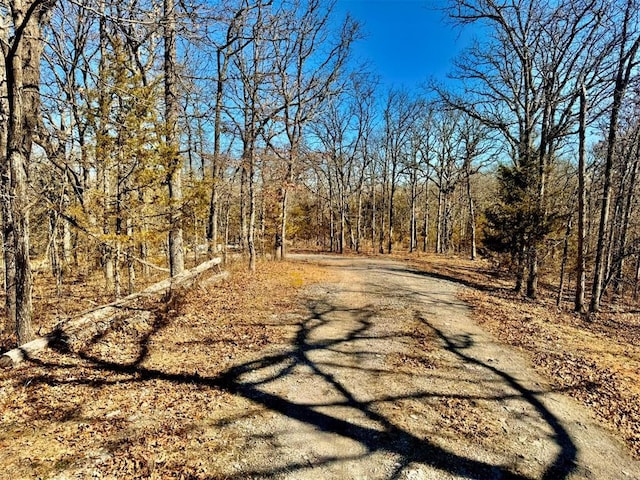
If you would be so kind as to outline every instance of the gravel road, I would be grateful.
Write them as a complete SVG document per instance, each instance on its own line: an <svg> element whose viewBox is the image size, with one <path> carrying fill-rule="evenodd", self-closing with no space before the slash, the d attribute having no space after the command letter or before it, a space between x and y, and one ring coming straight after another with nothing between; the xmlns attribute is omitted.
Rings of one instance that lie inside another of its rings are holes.
<svg viewBox="0 0 640 480"><path fill-rule="evenodd" d="M319 262L336 272L338 280L308 288L297 313L287 320L292 326L289 342L256 355L255 360L230 369L225 379L235 392L259 406L255 413L228 423L223 434L243 451L225 474L225 478L348 479L640 479L640 463L631 458L620 441L599 426L589 413L560 392L554 392L533 370L520 352L502 345L472 322L468 307L456 297L457 285L420 274L402 264L381 260L332 257L296 256L298 262Z"/></svg>

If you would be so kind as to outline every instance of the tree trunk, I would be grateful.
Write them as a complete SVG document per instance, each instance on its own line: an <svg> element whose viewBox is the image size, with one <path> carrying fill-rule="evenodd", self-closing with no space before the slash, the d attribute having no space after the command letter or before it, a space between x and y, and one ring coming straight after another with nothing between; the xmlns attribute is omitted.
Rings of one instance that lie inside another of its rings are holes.
<svg viewBox="0 0 640 480"><path fill-rule="evenodd" d="M321 246L326 249L326 237L323 232L324 220L324 208L323 197L321 191L320 176L316 171L316 183L318 186L317 196L316 200L317 204L316 215L316 246Z"/></svg>
<svg viewBox="0 0 640 480"><path fill-rule="evenodd" d="M524 240L521 240L523 244L518 247L516 258L516 281L514 289L515 293L522 294L524 291L524 282L526 275L526 270L527 266L526 261L527 252L524 246Z"/></svg>
<svg viewBox="0 0 640 480"><path fill-rule="evenodd" d="M570 237L572 228L573 218L571 215L568 220L563 243L563 253L561 263L561 269L559 283L557 300L556 303L558 307L561 307L562 302L564 293L565 285L566 269L568 260L569 242Z"/></svg>
<svg viewBox="0 0 640 480"><path fill-rule="evenodd" d="M10 175L8 163L3 158L1 177L1 187L2 229L4 276L5 298L5 305L7 321L4 325L3 332L8 333L15 331L16 321L16 308L15 273L16 275L14 248L14 233L11 206L9 201L10 195ZM6 154L6 142L2 151Z"/></svg>
<svg viewBox="0 0 640 480"><path fill-rule="evenodd" d="M295 160L295 156L294 149L297 149L295 142L290 146L291 150L288 157L287 168L284 184L282 190L281 214L279 228L279 238L277 239L275 257L282 260L286 259L286 246L289 198L289 189L293 182L293 167Z"/></svg>
<svg viewBox="0 0 640 480"><path fill-rule="evenodd" d="M623 291L623 274L626 254L625 250L627 246L627 238L631 221L637 181L638 173L640 165L640 128L637 128L635 137L626 156L629 160L633 157L633 161L627 172L630 170L631 174L627 188L621 187L621 196L624 202L622 209L622 217L615 258L615 262L613 275L614 279L614 294L618 296L622 295Z"/></svg>
<svg viewBox="0 0 640 480"><path fill-rule="evenodd" d="M376 202L377 201L375 192L376 188L375 176L372 173L370 198L371 206L371 253L375 252L376 236L377 209Z"/></svg>
<svg viewBox="0 0 640 480"><path fill-rule="evenodd" d="M640 254L638 254L636 258L635 271L635 273L633 299L637 302L639 298L640 288Z"/></svg>
<svg viewBox="0 0 640 480"><path fill-rule="evenodd" d="M280 260L284 260L286 255L285 248L284 244L286 240L287 213L289 197L289 190L285 185L282 192L281 211L281 215L279 225L279 230L276 236L275 247L275 258Z"/></svg>
<svg viewBox="0 0 640 480"><path fill-rule="evenodd" d="M393 249L393 230L395 218L394 219L395 211L395 207L394 203L396 192L396 167L397 169L395 158L391 163L391 174L389 177L389 200L387 214L388 221L387 230L387 253L391 253Z"/></svg>
<svg viewBox="0 0 640 480"><path fill-rule="evenodd" d="M146 215L143 214L141 222L141 234L142 239L139 246L139 257L143 260L142 267L142 273L143 277L147 278L150 274L150 268L147 262L149 248L146 234L149 230L149 221ZM143 206L145 202L145 198L144 191L141 189L139 192L139 201Z"/></svg>
<svg viewBox="0 0 640 480"><path fill-rule="evenodd" d="M339 223L340 227L339 232L339 253L342 254L344 253L345 245L345 239L346 237L345 232L346 228L345 215L345 204L344 191L342 187L340 187L340 191L339 198L340 196L339 205Z"/></svg>
<svg viewBox="0 0 640 480"><path fill-rule="evenodd" d="M14 234L13 223L9 201L10 181L8 165L4 164L2 167L2 180L1 191L2 199L1 203L2 207L2 229L4 276L6 320L3 330L6 334L15 331L16 321L16 305L15 276L16 270L15 266L14 243Z"/></svg>
<svg viewBox="0 0 640 480"><path fill-rule="evenodd" d="M240 220L240 224L241 248L244 256L247 254L248 248L247 242L248 236L247 211L247 179L248 175L246 162L243 161L241 169L240 188L239 212Z"/></svg>
<svg viewBox="0 0 640 480"><path fill-rule="evenodd" d="M16 331L19 344L31 340L34 335L32 325L32 276L29 256L30 238L29 220L30 204L28 193L28 166L31 154L33 135L38 124L39 106L40 62L43 46L41 35L41 27L52 4L33 1L14 0L11 4L14 35L5 61L9 115L7 129L7 156L9 179L9 210L11 211L13 228L13 253L15 257L15 295Z"/></svg>
<svg viewBox="0 0 640 480"><path fill-rule="evenodd" d="M260 203L258 218L258 239L260 247L259 252L260 257L264 258L267 254L266 245L266 201L263 188L262 190L261 188L259 198L259 205ZM261 185L265 185L264 175L261 181Z"/></svg>
<svg viewBox="0 0 640 480"><path fill-rule="evenodd" d="M471 260L475 260L477 256L476 243L476 230L475 207L472 194L471 185L471 178L470 167L468 162L465 169L466 193L469 211L469 222L471 233L471 237L470 256Z"/></svg>
<svg viewBox="0 0 640 480"><path fill-rule="evenodd" d="M51 272L56 284L56 293L57 297L60 297L62 293L62 268L58 242L58 223L59 219L57 213L54 211L50 211L49 216L49 252Z"/></svg>
<svg viewBox="0 0 640 480"><path fill-rule="evenodd" d="M424 208L423 231L423 252L426 253L428 249L429 223L429 215L430 211L429 204L429 186L428 171L427 174L427 178L425 181L425 201Z"/></svg>
<svg viewBox="0 0 640 480"><path fill-rule="evenodd" d="M396 165L394 160L392 164L392 169L390 177L389 197L388 204L388 222L387 245L387 253L391 254L393 245L394 225L394 200L396 188Z"/></svg>
<svg viewBox="0 0 640 480"><path fill-rule="evenodd" d="M111 231L109 206L112 200L110 173L106 159L102 158L96 158L96 166L98 186L102 191L102 211L97 214L102 214L102 234L106 240L99 245L100 258L105 284L105 290L109 293L113 292L115 283L114 276L113 253L110 236ZM111 107L111 101L107 94L106 89L100 89L98 93L98 111L96 145L99 150L104 150L104 139L108 136L109 122L108 118ZM108 41L106 27L106 21L105 0L99 0L99 48L100 56L98 68L98 78L106 78L107 72Z"/></svg>
<svg viewBox="0 0 640 480"><path fill-rule="evenodd" d="M329 242L330 252L334 252L336 247L335 242L335 232L334 209L334 186L331 177L330 171L328 171L327 177L328 181L329 193L329 221L330 225L329 238Z"/></svg>
<svg viewBox="0 0 640 480"><path fill-rule="evenodd" d="M114 243L116 243L115 252L113 261L114 269L114 294L116 299L121 298L122 294L121 266L122 248L122 242L118 240Z"/></svg>
<svg viewBox="0 0 640 480"><path fill-rule="evenodd" d="M538 290L539 260L538 245L533 245L529 247L528 258L528 268L527 285L526 294L528 298L533 299L537 299Z"/></svg>
<svg viewBox="0 0 640 480"><path fill-rule="evenodd" d="M256 271L256 259L255 236L256 206L255 183L255 162L253 148L250 153L249 166L248 189L249 187L249 220L247 241L249 252L249 269L252 273Z"/></svg>
<svg viewBox="0 0 640 480"><path fill-rule="evenodd" d="M134 231L133 228L133 223L131 218L127 218L126 222L126 226L128 241L127 250L126 248L127 257L126 255L128 278L128 295L132 295L135 290L136 276L133 257L135 250L135 246L133 240Z"/></svg>
<svg viewBox="0 0 640 480"><path fill-rule="evenodd" d="M360 253L361 249L362 235L362 215L363 205L364 173L361 178L358 186L356 204L356 231L355 246L354 248L357 253Z"/></svg>
<svg viewBox="0 0 640 480"><path fill-rule="evenodd" d="M13 249L15 253L15 295L16 317L16 330L18 343L23 343L32 339L34 335L32 324L32 274L29 256L30 240L29 217L30 210L29 206L27 170L28 157L24 152L10 146L9 160L11 172L11 193L10 206L12 213L14 236ZM10 144L14 143L10 132Z"/></svg>
<svg viewBox="0 0 640 480"><path fill-rule="evenodd" d="M453 249L453 229L454 225L453 216L453 204L452 200L451 195L448 191L445 191L444 202L444 209L443 232L442 241L443 239L443 248L441 253L450 253Z"/></svg>
<svg viewBox="0 0 640 480"><path fill-rule="evenodd" d="M438 187L437 208L436 225L436 245L435 249L436 253L443 253L443 213L443 206L444 198L442 184L442 175L440 178L440 184Z"/></svg>
<svg viewBox="0 0 640 480"><path fill-rule="evenodd" d="M411 185L410 226L410 253L414 252L417 248L417 215L416 211L417 189L417 172L415 168L414 168L411 175Z"/></svg>
<svg viewBox="0 0 640 480"><path fill-rule="evenodd" d="M585 86L581 84L580 99L578 161L578 219L577 246L576 287L574 305L574 310L579 313L585 313L586 268L585 257L585 234L586 212L586 188L585 184L586 174L586 129L587 107L587 94Z"/></svg>
<svg viewBox="0 0 640 480"><path fill-rule="evenodd" d="M67 269L72 264L73 260L73 245L71 227L65 219L63 222L62 245L63 257L64 265Z"/></svg>
<svg viewBox="0 0 640 480"><path fill-rule="evenodd" d="M180 274L184 269L184 255L182 222L180 209L183 197L182 188L182 169L177 132L178 104L177 89L176 83L177 77L176 24L175 6L174 0L164 0L164 53L166 142L169 156L168 162L169 216L169 233L168 237L169 249L169 263L171 277Z"/></svg>
<svg viewBox="0 0 640 480"><path fill-rule="evenodd" d="M225 199L224 212L224 229L223 260L223 264L227 265L228 259L228 250L230 230L229 226L230 222L230 206L231 196L230 192L228 192Z"/></svg>
<svg viewBox="0 0 640 480"><path fill-rule="evenodd" d="M600 216L592 292L589 311L593 313L599 311L603 289L606 256L607 258L606 245L607 233L609 229L610 208L612 189L613 165L617 136L619 114L635 63L635 59L640 43L640 36L636 39L628 51L625 51L626 44L629 39L627 35L632 7L632 1L628 0L622 29L624 33L621 41L619 57L610 116L605 165L602 207Z"/></svg>
<svg viewBox="0 0 640 480"><path fill-rule="evenodd" d="M2 228L3 256L6 322L2 326L3 333L9 333L14 331L16 323L15 298L15 256L13 250L14 239L13 224L9 200L11 184L8 160L7 142L9 114L8 94L7 89L5 56L3 53L0 57L0 201ZM8 44L8 32L5 24L0 24L0 42Z"/></svg>
<svg viewBox="0 0 640 480"><path fill-rule="evenodd" d="M385 223L386 213L387 213L388 195L389 188L388 179L388 163L386 159L385 159L382 166L383 170L382 189L381 195L380 210L380 217L379 240L379 253L384 254Z"/></svg>
<svg viewBox="0 0 640 480"><path fill-rule="evenodd" d="M216 53L218 77L216 84L216 98L214 118L214 143L212 165L212 182L207 229L207 238L209 245L209 252L217 252L218 220L218 216L219 208L218 204L219 194L219 179L221 171L220 167L221 133L222 128L221 121L224 82L226 78L226 74L228 62L225 54L224 61L220 58L224 55L220 49Z"/></svg>

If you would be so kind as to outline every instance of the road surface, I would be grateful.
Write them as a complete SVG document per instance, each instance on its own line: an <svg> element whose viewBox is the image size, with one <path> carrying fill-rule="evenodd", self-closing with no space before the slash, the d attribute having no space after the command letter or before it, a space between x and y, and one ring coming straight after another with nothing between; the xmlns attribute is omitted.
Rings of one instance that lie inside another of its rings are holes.
<svg viewBox="0 0 640 480"><path fill-rule="evenodd" d="M237 461L230 464L224 478L331 479L623 479L640 479L640 464L629 456L621 442L599 426L589 413L563 394L552 391L518 351L502 345L472 322L469 308L455 296L458 286L414 271L400 263L374 259L298 256L299 261L318 261L335 271L338 280L307 288L298 313L289 320L293 326L290 342L274 346L251 361L231 368L224 380L231 390L258 405L257 413L226 423L223 436L242 449Z"/></svg>

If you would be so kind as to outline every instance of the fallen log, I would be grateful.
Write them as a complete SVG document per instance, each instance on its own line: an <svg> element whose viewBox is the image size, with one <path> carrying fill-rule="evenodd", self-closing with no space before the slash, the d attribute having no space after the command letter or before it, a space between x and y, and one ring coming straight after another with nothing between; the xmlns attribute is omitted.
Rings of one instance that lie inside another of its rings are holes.
<svg viewBox="0 0 640 480"><path fill-rule="evenodd" d="M140 299L169 294L177 289L187 289L205 272L221 263L221 259L217 258L203 263L178 275L156 283L143 290L117 300L111 303L84 312L73 318L62 321L46 336L37 338L14 349L6 352L0 356L0 367L14 366L44 349L54 345L60 348L72 351L78 351L82 345L102 334L108 330L113 322L130 314L126 310ZM221 272L207 279L207 285L219 282L228 277L228 272ZM136 315L142 314L138 309ZM150 311L145 313L150 315Z"/></svg>

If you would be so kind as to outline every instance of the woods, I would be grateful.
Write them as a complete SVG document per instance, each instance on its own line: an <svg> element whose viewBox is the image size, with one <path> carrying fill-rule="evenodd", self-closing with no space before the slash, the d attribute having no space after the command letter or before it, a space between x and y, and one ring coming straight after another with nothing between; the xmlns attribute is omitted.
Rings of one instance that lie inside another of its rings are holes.
<svg viewBox="0 0 640 480"><path fill-rule="evenodd" d="M19 345L33 338L32 264L44 262L60 289L70 272L101 272L106 290L116 299L137 292L154 271L173 276L210 255L240 251L253 272L259 258L285 259L289 248L388 255L402 251L489 257L513 275L515 290L532 299L539 297L541 280L559 285L559 305L581 312L598 312L604 304L640 301L640 222L638 177L640 168L640 86L638 72L640 40L640 6L636 1L564 0L543 3L454 0L448 3L449 20L460 28L473 24L484 32L457 61L448 84L433 82L414 88L384 86L352 51L365 32L354 18L339 16L333 3L316 0L227 0L185 3L168 0L11 1L2 3L0 79L1 212L5 302L4 330L15 332Z"/></svg>

